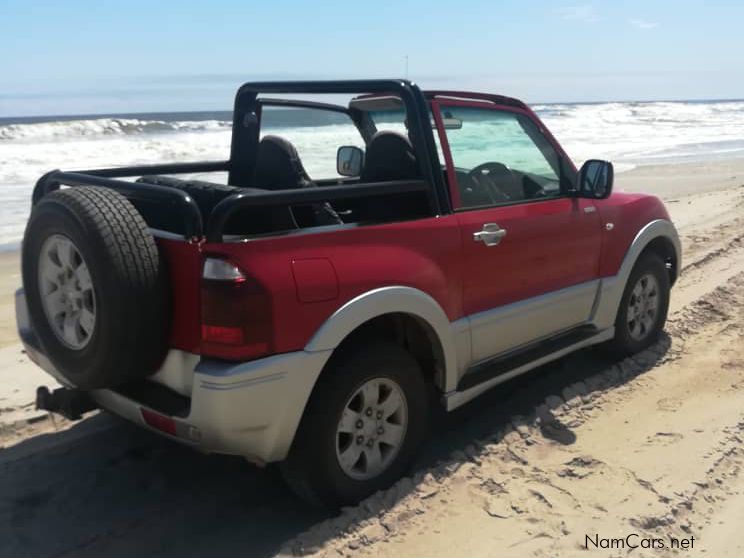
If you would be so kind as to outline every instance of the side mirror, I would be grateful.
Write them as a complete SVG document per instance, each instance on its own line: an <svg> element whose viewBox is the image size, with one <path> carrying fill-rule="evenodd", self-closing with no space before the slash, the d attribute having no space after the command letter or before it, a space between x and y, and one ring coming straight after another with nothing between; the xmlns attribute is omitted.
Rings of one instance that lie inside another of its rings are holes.
<svg viewBox="0 0 744 558"><path fill-rule="evenodd" d="M361 175L364 161L364 154L363 150L355 146L340 146L337 151L337 173L342 176L353 177Z"/></svg>
<svg viewBox="0 0 744 558"><path fill-rule="evenodd" d="M579 172L579 196L594 199L603 199L608 198L612 190L614 175L614 168L611 162L600 160L587 160L582 166Z"/></svg>

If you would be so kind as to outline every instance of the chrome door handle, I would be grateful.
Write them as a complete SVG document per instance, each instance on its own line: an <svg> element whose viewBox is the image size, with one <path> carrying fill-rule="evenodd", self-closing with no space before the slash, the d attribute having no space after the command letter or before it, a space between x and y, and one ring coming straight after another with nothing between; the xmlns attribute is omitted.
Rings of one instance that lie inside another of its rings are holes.
<svg viewBox="0 0 744 558"><path fill-rule="evenodd" d="M482 242L488 247L498 245L507 233L506 229L501 228L497 223L487 223L483 225L482 230L474 233L473 236L474 241L478 242Z"/></svg>

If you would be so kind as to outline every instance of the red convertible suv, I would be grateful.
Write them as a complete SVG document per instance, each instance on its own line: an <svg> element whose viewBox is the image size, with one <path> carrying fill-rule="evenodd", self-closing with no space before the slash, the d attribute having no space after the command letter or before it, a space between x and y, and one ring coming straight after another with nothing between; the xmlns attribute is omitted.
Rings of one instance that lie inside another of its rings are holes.
<svg viewBox="0 0 744 558"><path fill-rule="evenodd" d="M406 471L425 435L429 410L438 403L451 411L500 382L583 347L603 343L621 356L652 345L665 323L670 290L680 270L680 242L666 210L655 196L612 192L613 170L609 162L590 160L579 171L533 111L518 100L498 95L451 91L423 91L407 80L247 83L236 94L229 160L48 173L38 181L23 244L23 286L16 298L18 329L30 357L64 386L54 391L38 388L37 405L76 418L97 406L202 451L239 455L257 463L279 462L290 485L306 499L332 506L353 502L393 482ZM344 105L266 96L299 93L350 98ZM193 178L227 172L227 184ZM304 126L287 127L296 116ZM306 172L296 146L305 154Z"/></svg>

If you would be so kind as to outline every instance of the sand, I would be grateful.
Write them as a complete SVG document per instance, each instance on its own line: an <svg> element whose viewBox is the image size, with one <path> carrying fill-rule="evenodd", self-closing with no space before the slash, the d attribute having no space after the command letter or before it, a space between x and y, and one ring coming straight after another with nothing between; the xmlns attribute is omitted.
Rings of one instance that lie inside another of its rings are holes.
<svg viewBox="0 0 744 558"><path fill-rule="evenodd" d="M617 176L618 189L657 191L664 198L681 234L684 250L683 272L673 292L668 325L661 341L641 354L617 363L590 348L489 392L462 410L443 418L411 476L332 518L299 503L283 487L274 471L250 468L236 458L202 456L102 414L72 424L37 416L27 421L18 415L33 397L35 367L23 363L18 345L13 345L12 318L13 254L0 259L9 300L1 299L8 347L0 351L0 408L0 468L0 556L138 556L268 555L481 557L676 556L740 557L744 551L744 474L744 161L644 167ZM655 549L621 547L621 543L653 545Z"/></svg>
<svg viewBox="0 0 744 558"><path fill-rule="evenodd" d="M22 282L20 268L20 252L0 252L0 348L15 344L19 342L15 324L14 295L16 290L20 287Z"/></svg>

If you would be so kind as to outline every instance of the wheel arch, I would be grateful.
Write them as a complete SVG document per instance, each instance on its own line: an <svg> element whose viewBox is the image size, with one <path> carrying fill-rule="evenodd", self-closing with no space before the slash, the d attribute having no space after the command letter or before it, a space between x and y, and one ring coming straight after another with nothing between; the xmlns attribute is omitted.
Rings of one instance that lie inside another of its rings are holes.
<svg viewBox="0 0 744 558"><path fill-rule="evenodd" d="M665 264L669 276L670 286L673 286L678 277L679 271L679 263L680 255L670 237L666 236L657 236L648 242L638 256L640 258L642 255L650 252L656 254Z"/></svg>
<svg viewBox="0 0 744 558"><path fill-rule="evenodd" d="M306 351L337 350L366 335L379 335L393 340L408 350L421 364L426 378L442 391L446 391L449 377L453 377L457 368L457 358L452 325L440 305L429 295L417 289L403 286L392 286L376 289L359 295L342 306L324 323L305 347Z"/></svg>
<svg viewBox="0 0 744 558"><path fill-rule="evenodd" d="M621 265L618 275L622 280L624 285L640 255L650 250L660 255L666 262L668 258L674 267L670 269L670 280L678 276L681 263L681 244L675 226L667 219L658 219L647 223L637 234L628 249Z"/></svg>
<svg viewBox="0 0 744 558"><path fill-rule="evenodd" d="M628 249L618 272L615 276L602 278L600 295L593 321L599 329L610 327L614 324L619 305L625 286L636 263L642 254L651 252L659 255L667 266L670 276L670 285L674 283L678 277L681 267L681 246L677 231L673 224L668 219L656 219L645 225L637 234L631 243Z"/></svg>

